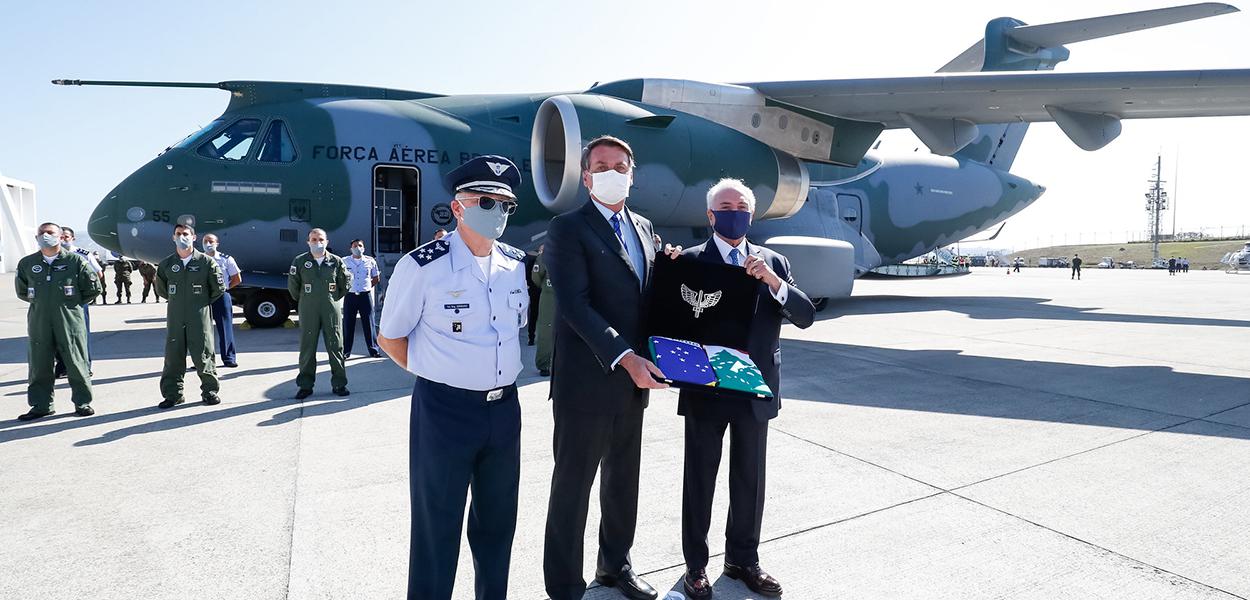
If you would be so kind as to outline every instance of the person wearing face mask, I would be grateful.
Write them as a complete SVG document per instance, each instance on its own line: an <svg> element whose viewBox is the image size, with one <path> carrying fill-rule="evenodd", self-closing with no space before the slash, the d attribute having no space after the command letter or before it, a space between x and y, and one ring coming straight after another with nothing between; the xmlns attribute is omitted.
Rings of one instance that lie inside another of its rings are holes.
<svg viewBox="0 0 1250 600"><path fill-rule="evenodd" d="M710 557L707 542L714 492L725 432L730 434L729 482L730 514L727 522L724 575L741 581L756 594L771 597L781 596L782 586L760 567L758 551L765 494L765 470L768 421L777 416L780 405L780 356L779 333L784 319L803 329L812 325L816 311L810 299L795 285L786 257L747 239L755 207L754 192L740 180L724 178L707 191L707 216L715 234L707 242L685 250L674 248L667 253L673 258L680 254L711 263L722 263L743 267L747 275L759 280L755 313L751 324L748 352L775 395L767 401L719 396L709 391L684 388L679 392L678 413L685 417L685 458L682 521L682 545L687 570L682 581L687 598L700 600L712 597L712 586L705 570Z"/></svg>
<svg viewBox="0 0 1250 600"><path fill-rule="evenodd" d="M92 390L86 351L87 331L85 320L85 307L100 291L97 274L83 257L60 246L61 229L54 223L42 223L35 234L39 251L20 259L15 272L15 290L18 298L29 304L27 317L28 335L28 379L27 400L31 410L17 418L24 422L54 414L54 357L63 355L77 416L89 416L96 413L91 406Z"/></svg>
<svg viewBox="0 0 1250 600"><path fill-rule="evenodd" d="M61 227L60 244L64 250L80 255L86 260L98 279L101 290L99 296L84 305L83 315L87 332L87 356L89 371L91 363L90 350L90 314L89 307L97 299L101 301L106 305L107 301L106 295L107 291L103 268L92 252L76 246L74 242L76 238L74 230L69 227ZM67 372L63 359L58 355L56 359L55 374L57 378L65 377Z"/></svg>
<svg viewBox="0 0 1250 600"><path fill-rule="evenodd" d="M211 309L219 352L224 366L230 368L238 367L233 330L233 304L229 290L242 283L241 272L234 258L220 251L219 239L214 233L204 235L202 244L205 255L214 260L221 271L226 282L226 292L220 298L213 302Z"/></svg>
<svg viewBox="0 0 1250 600"><path fill-rule="evenodd" d="M291 264L288 279L288 292L298 304L298 314L301 331L296 400L312 396L316 371L316 352L319 338L323 339L330 367L332 392L341 398L350 395L343 351L342 301L353 280L341 258L328 252L328 238L324 229L313 228L308 235L309 252L298 255Z"/></svg>
<svg viewBox="0 0 1250 600"><path fill-rule="evenodd" d="M344 301L343 311L345 359L350 357L354 341L355 323L358 315L361 319L361 326L369 356L374 358L381 357L374 334L373 307L372 297L374 288L380 283L380 271L374 258L366 255L363 240L353 239L350 246L351 255L344 258L344 262L351 276L351 288Z"/></svg>
<svg viewBox="0 0 1250 600"><path fill-rule="evenodd" d="M544 260L555 294L554 343L551 389L554 420L554 466L546 526L543 569L546 591L553 600L582 599L586 589L583 571L583 544L591 486L599 472L601 516L596 581L607 587L615 587L632 600L656 599L657 591L636 574L630 555L637 519L643 414L650 390L668 387L656 380L664 374L648 359L641 307L652 277L655 249L653 224L626 208L635 165L633 151L625 141L607 135L589 141L582 155L583 184L589 188L590 200L582 207L551 219L545 244Z"/></svg>
<svg viewBox="0 0 1250 600"><path fill-rule="evenodd" d="M190 355L201 383L201 398L207 406L221 403L218 393L220 388L216 371L213 340L211 305L225 293L225 280L215 260L194 249L195 229L189 224L177 224L174 229L173 239L176 251L158 264L156 278L156 293L167 300L167 330L164 365L159 388L164 399L157 407L167 409L186 402L183 393L186 368L186 356Z"/></svg>
<svg viewBox="0 0 1250 600"><path fill-rule="evenodd" d="M443 182L455 196L450 206L457 225L452 233L416 248L399 261L390 278L378 340L385 354L417 377L412 394L410 438L411 547L407 598L425 600L449 600L453 594L467 491L473 489L467 534L475 568L476 599L501 600L507 598L510 558L518 506L521 413L515 381L521 370L520 333L527 321L528 301L523 251L497 241L517 207L515 191L522 182L517 166L506 157L490 155L474 158L445 175Z"/></svg>

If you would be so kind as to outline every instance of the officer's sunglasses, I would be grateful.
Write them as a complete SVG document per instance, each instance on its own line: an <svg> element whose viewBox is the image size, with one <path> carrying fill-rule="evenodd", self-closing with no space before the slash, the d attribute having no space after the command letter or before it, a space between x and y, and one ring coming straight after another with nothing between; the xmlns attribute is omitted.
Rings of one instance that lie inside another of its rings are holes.
<svg viewBox="0 0 1250 600"><path fill-rule="evenodd" d="M486 196L478 197L478 206L485 210L493 210L497 204L500 204L502 212L506 215L511 215L515 213L517 209L517 202L513 201L502 201Z"/></svg>

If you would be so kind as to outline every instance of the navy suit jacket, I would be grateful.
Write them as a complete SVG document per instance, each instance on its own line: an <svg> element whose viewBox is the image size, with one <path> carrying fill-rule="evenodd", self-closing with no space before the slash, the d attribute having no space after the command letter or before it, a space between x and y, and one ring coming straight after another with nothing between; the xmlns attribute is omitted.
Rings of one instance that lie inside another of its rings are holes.
<svg viewBox="0 0 1250 600"><path fill-rule="evenodd" d="M763 259L789 288L785 305L776 301L767 285L762 282L758 284L756 311L752 322L747 352L759 368L766 382L775 394L771 400L718 396L696 389L684 388L679 391L678 413L682 415L733 420L746 417L764 421L777 417L781 401L780 372L781 358L779 333L784 318L802 329L809 327L815 319L815 309L810 299L795 284L786 257L765 247L748 241L750 254ZM703 244L686 249L681 253L710 262L721 263L725 260L716 244L710 239Z"/></svg>

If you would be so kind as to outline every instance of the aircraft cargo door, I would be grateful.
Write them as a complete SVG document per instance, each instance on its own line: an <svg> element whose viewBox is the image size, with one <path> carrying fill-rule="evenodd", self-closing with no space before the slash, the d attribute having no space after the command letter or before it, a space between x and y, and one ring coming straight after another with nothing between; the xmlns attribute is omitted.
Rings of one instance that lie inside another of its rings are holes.
<svg viewBox="0 0 1250 600"><path fill-rule="evenodd" d="M399 260L419 244L419 195L420 173L417 168L406 166L378 165L374 167L373 214L373 234L372 245L373 253L384 275L389 275Z"/></svg>

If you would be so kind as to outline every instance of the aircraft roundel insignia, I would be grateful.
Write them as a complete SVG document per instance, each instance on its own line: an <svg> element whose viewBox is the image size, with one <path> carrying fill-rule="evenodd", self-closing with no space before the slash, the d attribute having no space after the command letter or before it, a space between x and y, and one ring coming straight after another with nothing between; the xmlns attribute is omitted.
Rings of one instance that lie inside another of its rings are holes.
<svg viewBox="0 0 1250 600"><path fill-rule="evenodd" d="M32 272L37 274L42 272L43 270L43 266L38 264L32 266L31 270Z"/></svg>
<svg viewBox="0 0 1250 600"><path fill-rule="evenodd" d="M171 271L176 273L181 271L181 267L179 264L175 264L171 266Z"/></svg>
<svg viewBox="0 0 1250 600"><path fill-rule="evenodd" d="M313 264L311 261L306 261L304 264L304 268L312 268Z"/></svg>
<svg viewBox="0 0 1250 600"><path fill-rule="evenodd" d="M502 175L509 167L507 164L491 162L486 163L496 176Z"/></svg>

